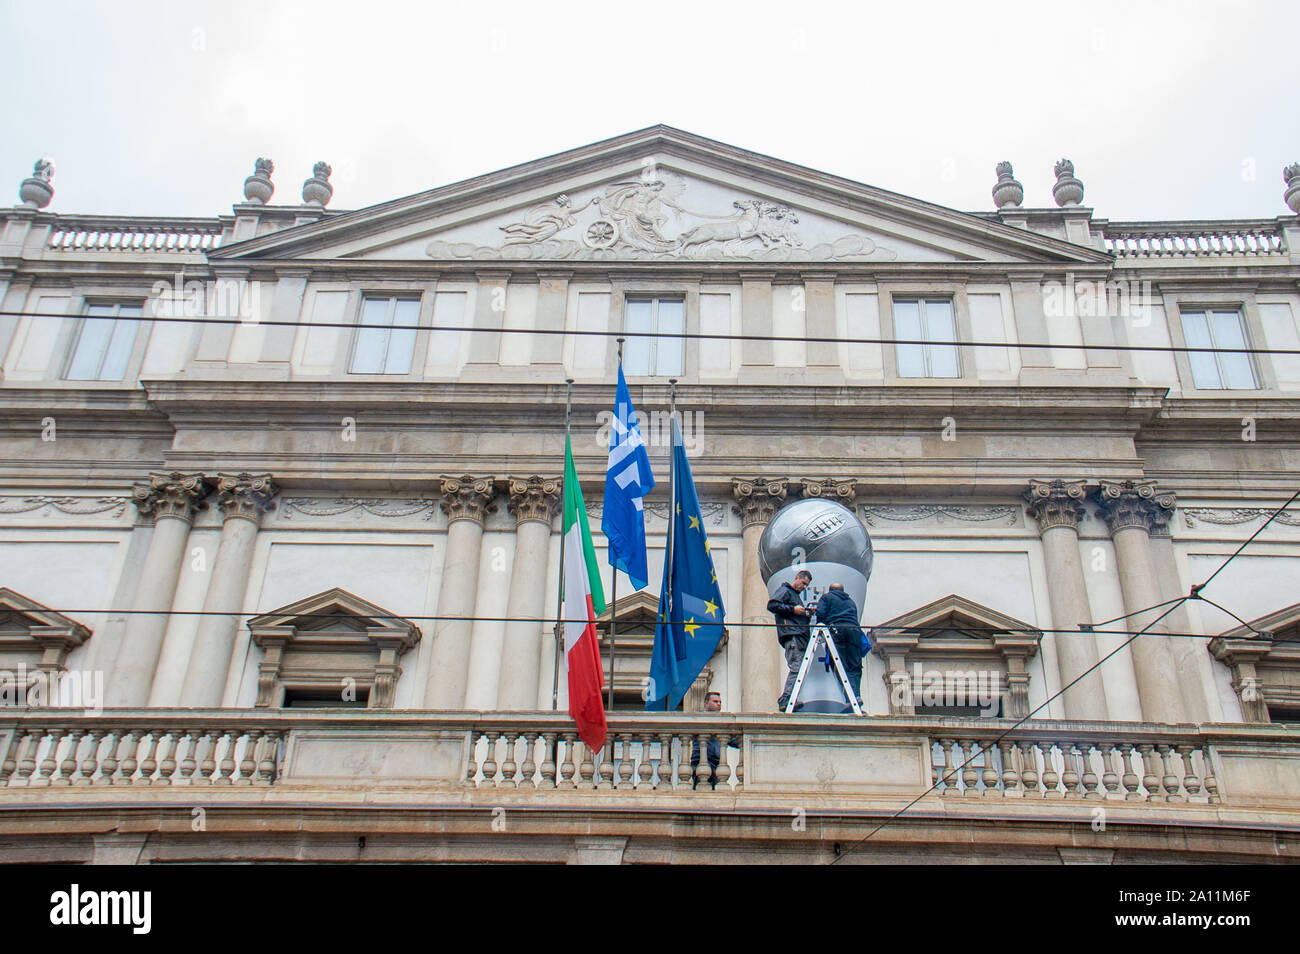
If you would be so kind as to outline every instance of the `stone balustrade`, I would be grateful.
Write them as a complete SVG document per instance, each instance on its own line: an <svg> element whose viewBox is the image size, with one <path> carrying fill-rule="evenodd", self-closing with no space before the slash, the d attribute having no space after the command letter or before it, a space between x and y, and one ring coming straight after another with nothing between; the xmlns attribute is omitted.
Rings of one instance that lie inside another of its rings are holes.
<svg viewBox="0 0 1300 954"><path fill-rule="evenodd" d="M222 244L223 224L217 219L115 217L111 216L59 216L51 223L46 248L51 251L76 252L192 253L214 250Z"/></svg>
<svg viewBox="0 0 1300 954"><path fill-rule="evenodd" d="M753 716L620 712L611 719L608 742L599 753L586 750L565 713L445 712L410 710L110 710L98 716L57 709L0 711L0 801L31 788L119 789L131 786L218 786L306 790L416 790L538 797L549 791L599 798L718 795L761 801L775 797L819 795L848 800L911 799L930 790L926 800L1116 802L1208 809L1274 806L1293 811L1300 798L1300 739L1285 726L1225 724L1195 726L1037 721L921 717Z"/></svg>
<svg viewBox="0 0 1300 954"><path fill-rule="evenodd" d="M1121 261L1148 259L1172 259L1193 257L1262 256L1286 254L1283 232L1275 220L1242 221L1146 223L1108 223L1104 228L1104 248Z"/></svg>

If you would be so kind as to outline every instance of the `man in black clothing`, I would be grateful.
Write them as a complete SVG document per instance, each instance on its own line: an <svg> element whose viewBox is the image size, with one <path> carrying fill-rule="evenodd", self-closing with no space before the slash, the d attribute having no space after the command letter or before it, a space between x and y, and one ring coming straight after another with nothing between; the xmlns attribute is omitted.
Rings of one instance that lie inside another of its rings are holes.
<svg viewBox="0 0 1300 954"><path fill-rule="evenodd" d="M777 625L777 638L783 649L789 673L783 690L777 704L779 710L785 710L809 641L809 629L811 610L804 605L801 593L812 580L811 572L799 569L791 583L783 583L769 601L767 608L775 617Z"/></svg>
<svg viewBox="0 0 1300 954"><path fill-rule="evenodd" d="M870 647L859 624L859 611L851 597L845 592L842 583L833 582L818 602L816 612L819 623L827 625L846 671L846 675L861 707L860 688L864 643Z"/></svg>

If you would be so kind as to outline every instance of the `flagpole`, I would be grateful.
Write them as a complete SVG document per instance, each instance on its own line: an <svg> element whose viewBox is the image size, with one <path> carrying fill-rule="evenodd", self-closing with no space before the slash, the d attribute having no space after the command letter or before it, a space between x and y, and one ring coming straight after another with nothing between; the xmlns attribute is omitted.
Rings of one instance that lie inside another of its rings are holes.
<svg viewBox="0 0 1300 954"><path fill-rule="evenodd" d="M614 704L614 680L615 668L617 616L617 590L618 568L611 565L612 573L612 581L610 607L610 655L608 697L608 710L612 713ZM617 337L618 357L618 368L621 374L621 367L623 348L625 337ZM616 413L623 414L623 408L616 408ZM607 501L602 501L602 507L607 506ZM625 426L631 426L626 421ZM611 432L611 443L613 438Z"/></svg>
<svg viewBox="0 0 1300 954"><path fill-rule="evenodd" d="M666 597L667 607L667 623L671 634L676 611L673 602L673 571L674 533L676 509L677 504L675 487L676 479L676 458L673 428L675 421L675 387L678 379L669 379L670 391L669 397L670 401L670 495L668 511L668 522L665 578L667 582L668 592ZM664 693L666 698L670 693Z"/></svg>
<svg viewBox="0 0 1300 954"><path fill-rule="evenodd" d="M564 596L565 541L562 516L562 531L560 553L560 569L557 596L557 614L554 632L555 644L553 674L552 703L553 712L558 710L558 672L561 655L560 651L563 629ZM566 412L565 417L566 439L566 452L568 448L571 429L571 396L574 379L568 378L566 382ZM567 497L569 488L563 487L563 493Z"/></svg>

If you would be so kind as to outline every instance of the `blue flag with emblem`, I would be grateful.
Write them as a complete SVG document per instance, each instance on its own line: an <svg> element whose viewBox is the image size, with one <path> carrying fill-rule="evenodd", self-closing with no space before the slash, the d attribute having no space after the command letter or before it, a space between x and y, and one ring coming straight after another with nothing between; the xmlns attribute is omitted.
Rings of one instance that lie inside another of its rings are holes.
<svg viewBox="0 0 1300 954"><path fill-rule="evenodd" d="M665 567L651 663L646 710L675 710L694 681L715 653L722 636L725 612L689 464L675 414L672 423L673 499L670 512L672 522L669 549L665 556Z"/></svg>
<svg viewBox="0 0 1300 954"><path fill-rule="evenodd" d="M607 557L611 566L626 573L637 590L648 583L647 556L644 523L643 498L654 486L655 482L620 363L618 373L615 414L611 426L601 528L608 541Z"/></svg>

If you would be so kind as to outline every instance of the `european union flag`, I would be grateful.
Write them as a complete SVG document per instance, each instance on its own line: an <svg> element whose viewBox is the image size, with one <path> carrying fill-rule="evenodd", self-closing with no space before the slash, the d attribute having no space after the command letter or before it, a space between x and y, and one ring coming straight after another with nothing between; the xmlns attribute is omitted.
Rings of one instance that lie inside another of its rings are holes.
<svg viewBox="0 0 1300 954"><path fill-rule="evenodd" d="M671 541L667 552L651 666L646 710L674 710L717 649L722 635L725 612L689 464L675 415L672 422L673 444L673 498L670 511Z"/></svg>

